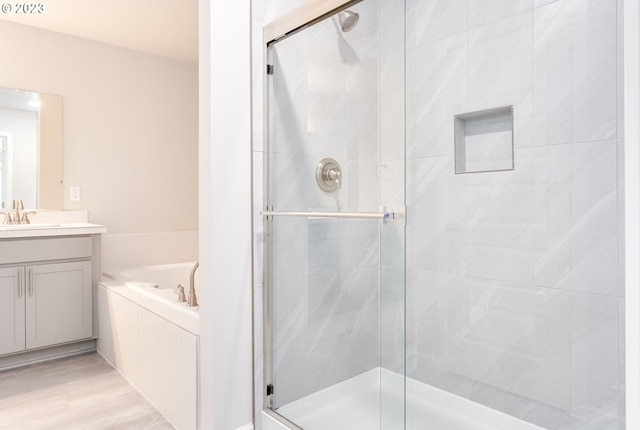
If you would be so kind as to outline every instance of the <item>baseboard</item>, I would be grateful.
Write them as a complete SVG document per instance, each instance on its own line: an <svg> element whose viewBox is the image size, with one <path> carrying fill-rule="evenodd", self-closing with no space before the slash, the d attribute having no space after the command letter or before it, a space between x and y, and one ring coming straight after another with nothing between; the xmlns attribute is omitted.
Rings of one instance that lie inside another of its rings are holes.
<svg viewBox="0 0 640 430"><path fill-rule="evenodd" d="M237 429L238 430L253 430L254 428L252 423L250 423Z"/></svg>
<svg viewBox="0 0 640 430"><path fill-rule="evenodd" d="M91 339L85 341L30 351L13 354L8 356L0 357L0 370L6 370L47 361L96 351L96 339Z"/></svg>

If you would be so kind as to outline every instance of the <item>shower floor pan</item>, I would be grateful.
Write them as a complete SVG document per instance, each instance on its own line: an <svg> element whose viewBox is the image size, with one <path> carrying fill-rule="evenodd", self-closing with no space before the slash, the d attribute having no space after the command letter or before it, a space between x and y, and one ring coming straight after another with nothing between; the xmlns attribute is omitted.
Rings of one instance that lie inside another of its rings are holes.
<svg viewBox="0 0 640 430"><path fill-rule="evenodd" d="M398 374L380 368L369 371L279 408L277 412L306 430L380 429L385 430L403 430L402 424L404 379ZM411 379L407 379L406 429L418 430L543 430L542 428L487 407Z"/></svg>

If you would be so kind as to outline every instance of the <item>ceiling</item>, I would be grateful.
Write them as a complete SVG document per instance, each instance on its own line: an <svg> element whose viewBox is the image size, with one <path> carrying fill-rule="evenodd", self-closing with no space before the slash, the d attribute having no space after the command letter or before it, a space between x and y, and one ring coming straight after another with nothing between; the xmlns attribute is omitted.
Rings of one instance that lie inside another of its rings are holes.
<svg viewBox="0 0 640 430"><path fill-rule="evenodd" d="M46 5L44 13L34 14L0 13L2 19L117 46L186 62L197 63L198 59L198 0L44 0L38 3ZM15 7L17 3L8 3Z"/></svg>

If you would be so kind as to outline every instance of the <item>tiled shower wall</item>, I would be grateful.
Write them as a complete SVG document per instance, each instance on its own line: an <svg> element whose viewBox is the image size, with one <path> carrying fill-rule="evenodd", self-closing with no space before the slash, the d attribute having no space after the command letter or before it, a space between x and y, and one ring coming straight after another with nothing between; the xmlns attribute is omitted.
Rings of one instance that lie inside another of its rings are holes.
<svg viewBox="0 0 640 430"><path fill-rule="evenodd" d="M271 92L269 108L270 146L263 156L269 157L272 176L270 193L272 209L280 211L320 211L367 212L378 211L380 203L378 172L380 158L378 116L378 1L369 0L351 8L362 15L356 31L344 33L339 30L337 19L329 19L277 43L269 60L275 72L266 79ZM276 218L273 222L273 236L274 366L275 408L379 366L379 223L375 221L293 218ZM332 193L323 192L315 182L316 164L325 157L336 159L343 169L342 188Z"/></svg>
<svg viewBox="0 0 640 430"><path fill-rule="evenodd" d="M407 202L407 370L408 376L550 429L624 429L624 388L622 178L621 6L614 0L407 0ZM454 174L453 116L457 114L510 105L514 107L514 171Z"/></svg>
<svg viewBox="0 0 640 430"><path fill-rule="evenodd" d="M407 204L409 209L407 231L407 372L409 376L551 429L624 429L623 309L622 154L621 8L615 0L407 0ZM360 369L356 353L346 367L330 367L334 352L344 361L339 345L355 327L347 316L359 312L347 302L352 297L369 304L377 299L363 290L348 290L326 269L337 263L329 250L345 246L349 240L335 239L352 227L319 221L302 227L305 246L297 256L325 267L298 278L282 281L302 292L301 300L290 308L295 324L315 319L315 332L303 333L316 340L303 345L299 325L279 345L293 349L290 400L348 376ZM453 115L506 105L514 105L515 171L455 175L453 159ZM262 207L262 95L261 26L304 2L255 1L254 6L254 173L256 214ZM393 175L402 172L402 145L385 144L402 135L393 116L402 89L382 84L380 96L380 167L381 201L394 203L400 195ZM403 302L402 291L382 290L380 314L382 357L370 356L362 370L380 358L384 367L401 371L402 316L393 302ZM393 257L403 244L381 232L381 285L401 285L402 275L395 270ZM380 77L395 83L402 70L402 55L381 47ZM262 223L256 216L256 303L262 303ZM326 46L311 50L324 63L313 72L320 81L330 85L331 51ZM327 118L331 104L317 97L318 118ZM301 203L300 209L323 208L326 201L311 198ZM393 33L384 34L384 26L393 11L383 13L381 44L390 43ZM318 139L316 148L341 148L338 140ZM362 210L374 210L375 196L362 196ZM322 379L310 380L307 365L324 371ZM261 372L262 344L256 343L258 380ZM296 177L295 182L307 199L308 184ZM356 330L356 339L375 343L371 336ZM284 151L293 166L304 160ZM325 154L308 153L310 165ZM359 242L364 248L367 240L363 223ZM256 333L261 333L261 315L258 311ZM258 400L262 395L262 384L256 384Z"/></svg>

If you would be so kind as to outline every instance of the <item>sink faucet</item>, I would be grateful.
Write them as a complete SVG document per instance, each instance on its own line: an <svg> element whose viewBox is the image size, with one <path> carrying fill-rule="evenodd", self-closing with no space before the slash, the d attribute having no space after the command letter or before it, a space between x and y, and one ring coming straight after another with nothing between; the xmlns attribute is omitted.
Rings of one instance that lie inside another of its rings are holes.
<svg viewBox="0 0 640 430"><path fill-rule="evenodd" d="M15 210L14 219L14 223L16 222L20 222L21 218L20 210L24 210L24 205L21 199L14 199L12 202L12 210Z"/></svg>
<svg viewBox="0 0 640 430"><path fill-rule="evenodd" d="M187 306L192 307L199 306L197 301L195 289L195 273L199 266L199 260L194 265L191 271L190 276L190 285L187 302Z"/></svg>
<svg viewBox="0 0 640 430"><path fill-rule="evenodd" d="M30 224L30 221L27 215L37 213L35 212L24 212L24 205L21 199L14 199L12 202L12 212L0 212L0 214L4 215L4 219L3 224L13 225L14 224Z"/></svg>

